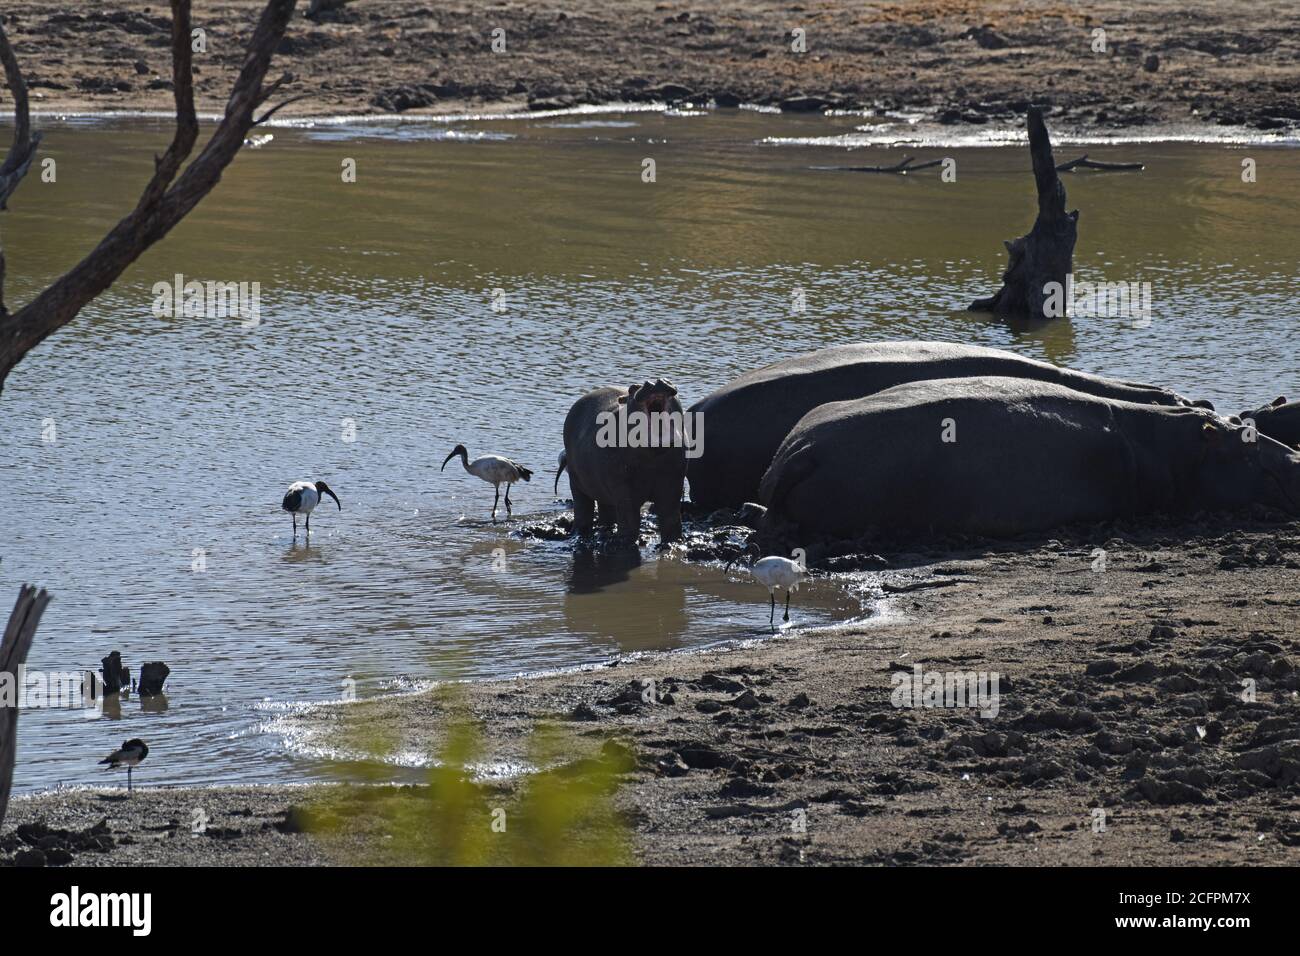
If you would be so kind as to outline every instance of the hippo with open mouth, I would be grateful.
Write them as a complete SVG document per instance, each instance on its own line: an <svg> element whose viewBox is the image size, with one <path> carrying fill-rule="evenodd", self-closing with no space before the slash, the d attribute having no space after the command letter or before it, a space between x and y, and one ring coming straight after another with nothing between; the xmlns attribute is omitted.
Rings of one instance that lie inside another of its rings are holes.
<svg viewBox="0 0 1300 956"><path fill-rule="evenodd" d="M759 483L776 450L796 422L821 403L862 398L897 385L921 380L981 376L1006 376L1054 383L1106 398L1168 406L1194 404L1173 392L1159 387L1109 380L993 348L922 341L904 341L837 346L787 359L746 374L707 396L691 408L691 418L707 425L709 439L688 468L691 501L708 508L733 507L757 498Z"/></svg>
<svg viewBox="0 0 1300 956"><path fill-rule="evenodd" d="M1171 514L1233 509L1260 502L1300 516L1300 453L1202 408L1114 401L1054 384L1007 377L972 377L908 383L859 400L823 404L802 418L783 441L761 482L760 495L771 530L813 538L853 538L878 530L976 534L998 538L1070 524L1160 512Z"/></svg>
<svg viewBox="0 0 1300 956"><path fill-rule="evenodd" d="M590 534L598 505L600 525L608 530L616 526L619 536L635 539L639 533L641 506L649 500L657 513L661 541L668 544L681 536L681 503L686 467L685 419L675 386L661 378L625 389L608 387L592 390L575 402L564 421L564 450L560 469L568 468L574 505L574 523L578 535Z"/></svg>

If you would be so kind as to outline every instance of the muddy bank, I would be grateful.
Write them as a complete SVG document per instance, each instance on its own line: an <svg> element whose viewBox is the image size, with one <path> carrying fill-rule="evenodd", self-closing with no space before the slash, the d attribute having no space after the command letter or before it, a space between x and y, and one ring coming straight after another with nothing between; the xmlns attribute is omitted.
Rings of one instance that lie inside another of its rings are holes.
<svg viewBox="0 0 1300 956"><path fill-rule="evenodd" d="M771 104L796 112L840 108L924 113L951 124L1019 123L1028 101L1051 103L1055 116L1100 129L1194 122L1272 129L1300 126L1300 11L1282 0L1199 0L1143 3L1095 2L976 3L971 0L924 0L906 3L724 1L706 4L641 0L427 4L421 0L361 1L315 22L296 16L274 67L297 75L292 91L310 96L289 109L299 114L438 112L558 107L619 101L680 101ZM6 27L30 81L36 110L171 109L166 6L156 0L115 0L93 6L23 1L6 5ZM221 110L260 0L211 0L195 10L195 24L206 31L207 51L195 55L196 95L201 110ZM792 51L794 29L803 29L807 52ZM492 50L495 29L504 30L505 52ZM1098 28L1105 30L1105 52L1093 52Z"/></svg>
<svg viewBox="0 0 1300 956"><path fill-rule="evenodd" d="M483 724L482 764L528 765L537 726L551 726L566 742L560 773L597 768L620 781L610 797L628 833L631 860L654 864L1139 864L1293 865L1300 860L1300 726L1297 621L1300 523L1276 524L1260 514L1177 524L1110 525L1082 535L933 552L892 552L857 560L877 569L857 579L882 599L881 613L858 624L707 653L658 655L586 672L468 685L455 707L439 694L411 695L313 711L295 728L316 745L346 747L359 728L397 753L437 754L463 709ZM105 819L115 849L74 849L75 862L329 863L349 849L373 851L392 821L383 801L427 801L421 788L382 788L383 799L357 797L357 787L143 791L129 802L98 792L53 793L15 801L0 842L0 859L11 861L42 838L25 823L85 831ZM918 664L924 673L998 673L997 715L983 716L972 707L895 707L895 673L911 678ZM348 825L321 838L296 831L305 807L338 805L340 792L349 794ZM517 793L522 777L483 782L476 798L486 810ZM199 838L188 831L195 806L218 833Z"/></svg>

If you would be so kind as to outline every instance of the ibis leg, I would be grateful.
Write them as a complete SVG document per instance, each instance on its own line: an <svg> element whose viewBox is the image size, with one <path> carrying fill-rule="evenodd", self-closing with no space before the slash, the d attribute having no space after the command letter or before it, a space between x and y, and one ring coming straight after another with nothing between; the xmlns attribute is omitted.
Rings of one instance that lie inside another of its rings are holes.
<svg viewBox="0 0 1300 956"><path fill-rule="evenodd" d="M774 619L774 613L775 603L774 590L769 591L771 604L770 609L769 624L773 623Z"/></svg>
<svg viewBox="0 0 1300 956"><path fill-rule="evenodd" d="M305 529L308 536L310 532L310 514L307 513L305 521Z"/></svg>
<svg viewBox="0 0 1300 956"><path fill-rule="evenodd" d="M291 514L293 521L293 535L296 539L296 512Z"/></svg>
<svg viewBox="0 0 1300 956"><path fill-rule="evenodd" d="M787 589L787 595L785 605L785 610L783 620L789 622L789 612L790 590Z"/></svg>
<svg viewBox="0 0 1300 956"><path fill-rule="evenodd" d="M507 484L505 496L505 503L508 519L511 517L512 513L510 498L509 499L510 484Z"/></svg>
<svg viewBox="0 0 1300 956"><path fill-rule="evenodd" d="M130 795L133 791L132 775L133 771L132 767L128 766L128 792Z"/></svg>
<svg viewBox="0 0 1300 956"><path fill-rule="evenodd" d="M500 500L500 489L499 484L494 486L496 493L492 510L492 519L495 524L496 522L496 518L499 500Z"/></svg>

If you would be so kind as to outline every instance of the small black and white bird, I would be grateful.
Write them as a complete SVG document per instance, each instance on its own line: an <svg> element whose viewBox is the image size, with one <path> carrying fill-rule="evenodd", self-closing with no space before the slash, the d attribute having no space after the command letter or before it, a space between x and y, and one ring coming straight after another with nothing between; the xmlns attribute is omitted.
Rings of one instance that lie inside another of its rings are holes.
<svg viewBox="0 0 1300 956"><path fill-rule="evenodd" d="M296 516L303 513L306 517L306 531L310 534L310 514L323 498L324 494L333 498L341 512L341 504L335 494L324 481L298 481L290 485L282 501L283 510L292 514L294 533L296 538Z"/></svg>
<svg viewBox="0 0 1300 956"><path fill-rule="evenodd" d="M128 793L132 793L132 772L134 767L138 765L148 756L149 748L143 740L135 738L123 743L122 747L98 763L102 765L107 765L107 769L117 769L125 765L128 771Z"/></svg>
<svg viewBox="0 0 1300 956"><path fill-rule="evenodd" d="M533 472L514 461L498 455L486 455L470 461L465 446L457 444L444 461L440 471L445 470L446 464L459 455L466 471L470 474L494 485L496 492L492 513L492 521L496 521L497 509L501 496L500 488L501 484L506 484L505 502L508 520L511 515L511 503L509 497L510 485L521 479L526 482L531 480Z"/></svg>

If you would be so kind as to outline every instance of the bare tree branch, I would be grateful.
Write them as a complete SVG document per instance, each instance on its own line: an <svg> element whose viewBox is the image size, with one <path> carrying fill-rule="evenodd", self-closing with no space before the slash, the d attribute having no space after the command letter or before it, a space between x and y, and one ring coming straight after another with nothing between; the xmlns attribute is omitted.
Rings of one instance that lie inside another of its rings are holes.
<svg viewBox="0 0 1300 956"><path fill-rule="evenodd" d="M33 133L31 128L27 88L18 63L3 28L0 23L0 61L3 65L7 83L14 101L14 135L12 144L3 164L0 164L0 210L6 209L9 198L28 171L41 138L40 133ZM8 314L4 301L4 285L6 266L2 245L0 248L0 321Z"/></svg>
<svg viewBox="0 0 1300 956"><path fill-rule="evenodd" d="M17 671L25 661L41 617L50 597L44 589L23 585L0 640L0 674L11 674L17 694ZM0 706L0 825L6 813L16 753L16 725L18 717L17 700L10 706Z"/></svg>
<svg viewBox="0 0 1300 956"><path fill-rule="evenodd" d="M905 157L900 162L890 166L848 166L814 167L815 169L824 170L906 175L911 173L939 166L943 163L942 159L928 161L923 163L916 164L914 157Z"/></svg>
<svg viewBox="0 0 1300 956"><path fill-rule="evenodd" d="M1077 168L1084 168L1105 171L1126 171L1135 170L1140 171L1144 169L1144 163L1115 163L1089 160L1088 153L1074 160L1061 164L1056 167L1057 172L1072 171Z"/></svg>
<svg viewBox="0 0 1300 956"><path fill-rule="evenodd" d="M7 317L0 313L0 385L24 355L55 331L70 322L86 304L112 284L145 250L161 239L215 187L254 124L254 112L285 80L264 84L266 73L291 17L297 0L269 0L249 41L246 56L227 103L224 116L196 158L181 172L198 136L193 96L190 29L190 0L171 0L173 19L172 41L173 77L177 115L177 131L166 153L156 161L155 171L135 208L106 235L93 251L20 310ZM8 72L11 89L16 85Z"/></svg>

